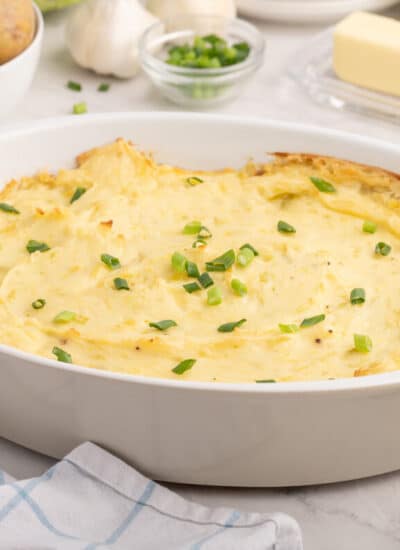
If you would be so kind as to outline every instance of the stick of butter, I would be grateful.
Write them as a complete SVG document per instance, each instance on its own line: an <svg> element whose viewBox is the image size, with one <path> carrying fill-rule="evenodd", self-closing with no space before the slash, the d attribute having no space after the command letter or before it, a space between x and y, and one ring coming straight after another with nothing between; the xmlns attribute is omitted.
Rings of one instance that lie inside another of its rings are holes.
<svg viewBox="0 0 400 550"><path fill-rule="evenodd" d="M338 77L353 84L394 95L400 95L400 22L386 17L364 12L354 12L339 23L336 27L334 34L334 69Z"/></svg>

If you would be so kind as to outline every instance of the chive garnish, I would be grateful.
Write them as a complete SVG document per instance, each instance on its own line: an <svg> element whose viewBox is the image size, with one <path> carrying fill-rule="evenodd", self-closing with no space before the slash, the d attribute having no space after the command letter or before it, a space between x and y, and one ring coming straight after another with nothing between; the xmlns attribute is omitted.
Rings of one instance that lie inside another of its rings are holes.
<svg viewBox="0 0 400 550"><path fill-rule="evenodd" d="M102 254L101 256L101 260L110 270L114 270L120 268L121 266L119 259L111 255L107 254Z"/></svg>
<svg viewBox="0 0 400 550"><path fill-rule="evenodd" d="M38 299L31 303L33 309L38 310L43 308L46 304L46 300L44 299Z"/></svg>
<svg viewBox="0 0 400 550"><path fill-rule="evenodd" d="M362 288L355 288L351 291L350 298L351 304L355 305L356 304L361 304L365 302L366 296L365 290Z"/></svg>
<svg viewBox="0 0 400 550"><path fill-rule="evenodd" d="M0 203L0 210L7 213L14 214L20 214L20 212L13 206L6 203Z"/></svg>
<svg viewBox="0 0 400 550"><path fill-rule="evenodd" d="M202 248L206 246L207 245L207 241L203 239L199 238L192 244L192 248Z"/></svg>
<svg viewBox="0 0 400 550"><path fill-rule="evenodd" d="M319 323L325 320L325 314L321 314L316 316L304 319L300 325L301 328L305 328L310 327Z"/></svg>
<svg viewBox="0 0 400 550"><path fill-rule="evenodd" d="M222 293L219 287L215 286L214 286L210 288L209 289L207 293L207 304L213 306L221 304L222 300Z"/></svg>
<svg viewBox="0 0 400 550"><path fill-rule="evenodd" d="M196 362L196 359L186 359L181 362L175 367L171 370L176 374L181 375L192 368Z"/></svg>
<svg viewBox="0 0 400 550"><path fill-rule="evenodd" d="M198 278L200 277L200 273L197 265L196 264L196 263L189 261L187 261L186 264L186 271L188 276L191 277Z"/></svg>
<svg viewBox="0 0 400 550"><path fill-rule="evenodd" d="M72 363L72 359L71 355L62 349L58 347L53 347L52 353L54 354L59 362L70 363Z"/></svg>
<svg viewBox="0 0 400 550"><path fill-rule="evenodd" d="M197 235L201 229L202 225L200 221L196 220L195 220L188 223L184 226L183 233L186 234L193 234Z"/></svg>
<svg viewBox="0 0 400 550"><path fill-rule="evenodd" d="M149 323L149 327L155 328L161 331L167 330L167 329L178 325L177 324L176 322L172 320L161 320L163 321Z"/></svg>
<svg viewBox="0 0 400 550"><path fill-rule="evenodd" d="M247 294L247 286L242 282L238 279L232 279L231 283L231 287L235 294L239 296L243 296Z"/></svg>
<svg viewBox="0 0 400 550"><path fill-rule="evenodd" d="M192 293L201 290L201 288L197 282L191 282L193 283L184 284L183 287L187 293L191 294Z"/></svg>
<svg viewBox="0 0 400 550"><path fill-rule="evenodd" d="M116 290L128 290L129 292L130 288L129 285L126 279L120 278L115 278L113 282L114 282L114 286Z"/></svg>
<svg viewBox="0 0 400 550"><path fill-rule="evenodd" d="M354 346L356 351L364 353L367 353L371 351L373 346L372 341L370 337L366 335L355 334L353 335L354 339Z"/></svg>
<svg viewBox="0 0 400 550"><path fill-rule="evenodd" d="M198 185L199 184L204 183L204 180L196 176L193 176L186 178L186 181L189 185L194 186Z"/></svg>
<svg viewBox="0 0 400 550"><path fill-rule="evenodd" d="M296 229L291 225L284 221L280 220L277 225L277 228L279 232L288 234L292 233L296 233Z"/></svg>
<svg viewBox="0 0 400 550"><path fill-rule="evenodd" d="M311 181L317 189L321 192L328 193L332 193L336 192L336 188L329 182L323 179L316 177L311 176L310 179Z"/></svg>
<svg viewBox="0 0 400 550"><path fill-rule="evenodd" d="M297 325L293 324L279 324L279 328L281 332L286 334L295 333L299 331L299 327ZM305 326L312 326L310 325L302 325Z"/></svg>
<svg viewBox="0 0 400 550"><path fill-rule="evenodd" d="M73 91L81 91L82 89L82 87L80 83L73 81L68 81L67 85L67 89L68 88Z"/></svg>
<svg viewBox="0 0 400 550"><path fill-rule="evenodd" d="M239 250L237 257L237 264L242 267L246 267L253 261L255 257L254 253L250 248L246 247L245 247Z"/></svg>
<svg viewBox="0 0 400 550"><path fill-rule="evenodd" d="M205 272L197 278L203 288L206 289L213 285L214 283L213 279L210 276L207 272Z"/></svg>
<svg viewBox="0 0 400 550"><path fill-rule="evenodd" d="M185 273L187 260L185 256L178 252L176 252L172 255L171 260L171 264L174 271L178 273Z"/></svg>
<svg viewBox="0 0 400 550"><path fill-rule="evenodd" d="M228 333L232 332L237 328L241 327L247 320L248 319L241 319L240 321L236 322L231 322L223 324L218 327L218 331L224 333Z"/></svg>
<svg viewBox="0 0 400 550"><path fill-rule="evenodd" d="M378 242L375 248L375 253L378 255L387 256L390 254L391 250L391 246L383 242Z"/></svg>
<svg viewBox="0 0 400 550"><path fill-rule="evenodd" d="M206 263L206 269L210 272L214 271L221 272L226 271L234 264L235 260L235 253L233 249L227 250L227 252L211 261Z"/></svg>
<svg viewBox="0 0 400 550"><path fill-rule="evenodd" d="M251 244L247 243L240 247L240 251L241 250L245 248L249 248L254 254L254 256L259 256L259 253Z"/></svg>
<svg viewBox="0 0 400 550"><path fill-rule="evenodd" d="M50 248L46 243L37 241L35 240L31 240L27 243L26 247L27 251L31 254L35 252L40 252L42 253L47 251L51 249Z"/></svg>
<svg viewBox="0 0 400 550"><path fill-rule="evenodd" d="M85 102L81 102L81 103L74 104L73 109L73 114L74 114L78 115L87 113L87 105Z"/></svg>
<svg viewBox="0 0 400 550"><path fill-rule="evenodd" d="M257 380L254 382L259 383L276 383L276 380L274 379L260 379L262 380Z"/></svg>
<svg viewBox="0 0 400 550"><path fill-rule="evenodd" d="M364 221L362 228L363 232L372 234L376 232L377 230L377 226L374 222L366 220L367 221Z"/></svg>
<svg viewBox="0 0 400 550"><path fill-rule="evenodd" d="M64 324L72 321L77 320L77 314L73 312L66 310L61 312L53 319L54 324L55 323L60 324Z"/></svg>
<svg viewBox="0 0 400 550"><path fill-rule="evenodd" d="M212 234L208 228L202 225L198 234L198 237L202 239L208 239L212 237Z"/></svg>
<svg viewBox="0 0 400 550"><path fill-rule="evenodd" d="M77 187L75 191L70 200L70 204L72 204L79 199L80 197L86 193L87 189L82 187Z"/></svg>
<svg viewBox="0 0 400 550"><path fill-rule="evenodd" d="M102 83L98 86L97 90L100 92L105 92L109 91L110 87L110 84L106 83Z"/></svg>

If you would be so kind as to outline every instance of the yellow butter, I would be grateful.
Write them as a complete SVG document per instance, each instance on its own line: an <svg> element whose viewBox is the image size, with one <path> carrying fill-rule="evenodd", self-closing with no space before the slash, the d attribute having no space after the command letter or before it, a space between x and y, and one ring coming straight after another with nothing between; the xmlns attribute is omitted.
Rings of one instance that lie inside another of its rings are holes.
<svg viewBox="0 0 400 550"><path fill-rule="evenodd" d="M374 90L400 96L400 78L399 74L400 60L400 22L393 19L365 12L355 12L344 19L337 26L334 33L334 69L338 77L348 82Z"/></svg>

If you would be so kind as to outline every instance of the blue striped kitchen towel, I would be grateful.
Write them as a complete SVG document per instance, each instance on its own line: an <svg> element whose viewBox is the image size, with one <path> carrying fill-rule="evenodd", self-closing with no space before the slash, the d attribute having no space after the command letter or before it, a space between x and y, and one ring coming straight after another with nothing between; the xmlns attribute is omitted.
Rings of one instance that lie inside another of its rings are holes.
<svg viewBox="0 0 400 550"><path fill-rule="evenodd" d="M40 477L16 482L0 471L0 550L95 550L100 549L129 550L302 550L300 530L296 522L286 515L277 513L267 514L243 513L230 509L210 509L186 500L143 476L132 468L92 443L86 443L80 446Z"/></svg>

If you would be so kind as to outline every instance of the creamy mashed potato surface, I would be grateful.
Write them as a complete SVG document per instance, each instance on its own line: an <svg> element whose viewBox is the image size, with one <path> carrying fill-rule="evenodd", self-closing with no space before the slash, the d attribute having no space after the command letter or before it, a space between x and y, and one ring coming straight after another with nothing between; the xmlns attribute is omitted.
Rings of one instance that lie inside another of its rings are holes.
<svg viewBox="0 0 400 550"><path fill-rule="evenodd" d="M400 362L400 185L397 177L386 172L333 159L303 155L277 155L274 162L261 167L250 164L241 171L191 172L158 164L122 140L79 156L77 169L60 171L56 176L45 173L10 183L0 194L0 343L53 359L53 347L57 347L59 358L81 365L125 373L184 380L240 382L314 380L355 376L398 370ZM215 286L189 293L182 286L197 280L172 269L171 257L176 251L197 264L201 274L207 270L204 265L232 249L236 254L248 242L259 253L244 267L235 263L224 271L209 272ZM186 223L200 221L213 235L194 249L197 235L183 232ZM217 285L223 298L219 305L208 305L208 292ZM236 295L231 286L232 279L238 279L248 288L245 296ZM350 296L352 289L363 289L366 301L352 305ZM188 358L197 360L182 374L174 373L173 368ZM219 326L244 319L248 320L231 332L219 332ZM334 187L334 192L323 192L309 178L319 178ZM163 331L148 324L171 319L177 324ZM278 221L284 221L297 231L291 233L278 231ZM365 220L376 223L375 234L362 231ZM100 258L105 254L114 257L114 270ZM362 335L360 352L355 349L354 334ZM128 288L116 290L116 277Z"/></svg>

